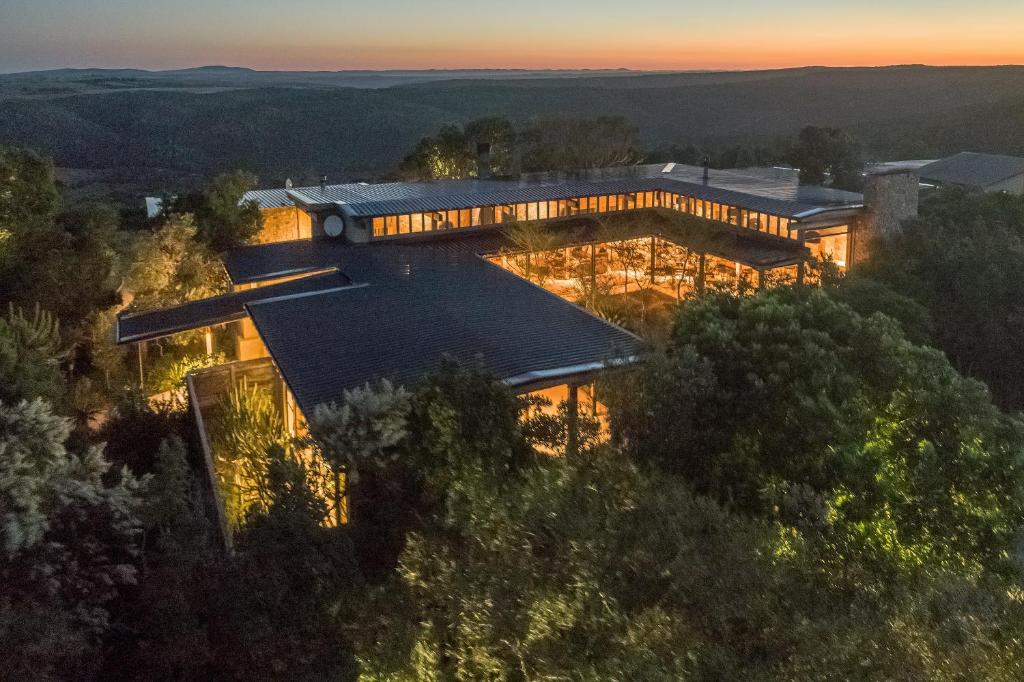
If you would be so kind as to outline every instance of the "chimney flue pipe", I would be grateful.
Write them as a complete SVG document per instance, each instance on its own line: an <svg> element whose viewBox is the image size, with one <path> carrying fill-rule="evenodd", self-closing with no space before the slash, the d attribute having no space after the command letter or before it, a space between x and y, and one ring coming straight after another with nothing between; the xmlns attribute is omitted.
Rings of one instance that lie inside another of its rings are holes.
<svg viewBox="0 0 1024 682"><path fill-rule="evenodd" d="M491 145L487 142L479 142L476 146L477 175L478 179L489 179L493 176L491 164Z"/></svg>

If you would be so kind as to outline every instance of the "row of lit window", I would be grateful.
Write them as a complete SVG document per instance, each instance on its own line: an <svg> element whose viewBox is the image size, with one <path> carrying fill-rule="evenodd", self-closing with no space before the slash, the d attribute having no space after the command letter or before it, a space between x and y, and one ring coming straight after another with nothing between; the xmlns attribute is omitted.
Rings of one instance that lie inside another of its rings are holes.
<svg viewBox="0 0 1024 682"><path fill-rule="evenodd" d="M377 217L372 219L373 236L377 237L412 234L442 230L491 225L520 221L540 220L591 213L604 213L642 208L665 207L693 215L787 238L791 237L788 219L782 217L668 192L651 191L626 194L593 196L558 200L501 205Z"/></svg>
<svg viewBox="0 0 1024 682"><path fill-rule="evenodd" d="M792 238L789 219L774 215L693 197L671 193L661 193L666 195L666 205L678 211L700 217L786 238Z"/></svg>

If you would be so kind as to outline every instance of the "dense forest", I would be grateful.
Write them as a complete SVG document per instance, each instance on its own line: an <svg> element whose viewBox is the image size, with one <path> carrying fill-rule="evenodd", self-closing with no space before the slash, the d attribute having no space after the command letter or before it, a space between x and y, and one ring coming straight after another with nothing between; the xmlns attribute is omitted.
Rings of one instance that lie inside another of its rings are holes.
<svg viewBox="0 0 1024 682"><path fill-rule="evenodd" d="M336 180L376 178L391 172L415 141L443 127L494 116L512 116L516 125L554 118L624 117L636 129L642 149L662 158L674 148L695 147L710 153L734 147L770 145L776 137L791 137L807 125L844 128L862 142L868 159L935 158L965 149L1024 154L1024 67L945 68L908 66L866 69L811 68L756 72L661 74L528 75L499 78L457 73L446 79L363 89L322 74L262 76L228 70L171 74L69 72L0 76L0 140L37 149L49 155L83 186L100 179L104 186L151 193L190 182L197 187L205 177L235 168L249 168L271 187L284 181L316 182L323 173Z"/></svg>
<svg viewBox="0 0 1024 682"><path fill-rule="evenodd" d="M823 262L818 286L787 286L760 292L705 292L674 307L669 332L638 367L609 372L599 388L609 406L612 440L596 439L596 425L583 420L579 440L569 448L567 413L541 415L478 367L445 362L412 386L372 383L309 416L314 441L292 442L275 436L265 404L240 396L235 407L241 425L219 440L255 476L249 504L232 517L233 552L223 550L203 488L190 416L183 404L142 397L180 384L185 371L211 359L191 356L193 339L166 346L164 368L139 392L129 356L110 342L112 316L124 308L167 305L224 290L215 252L246 241L258 229L259 215L236 200L256 179L245 173L222 174L195 195L183 192L164 217L131 228L111 206L65 202L48 158L5 147L0 152L0 541L0 678L16 680L280 679L285 680L788 680L793 679L1018 680L1024 675L1024 418L1021 321L1024 317L1024 199L947 190L930 195L902 234L875 245L872 263L843 277ZM328 472L346 472L352 501L345 526L330 527L317 473L296 453L313 447ZM433 130L401 151L415 168L439 139Z"/></svg>

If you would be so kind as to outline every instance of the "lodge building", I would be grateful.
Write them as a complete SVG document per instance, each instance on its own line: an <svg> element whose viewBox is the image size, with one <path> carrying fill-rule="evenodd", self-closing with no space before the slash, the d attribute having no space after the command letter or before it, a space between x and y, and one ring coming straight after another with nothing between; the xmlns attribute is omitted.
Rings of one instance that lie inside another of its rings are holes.
<svg viewBox="0 0 1024 682"><path fill-rule="evenodd" d="M867 257L872 234L898 228L900 221L916 214L918 178L910 172L896 171L869 176L864 194L801 185L791 169L716 170L671 163L502 179L326 185L251 191L242 198L260 205L265 224L257 243L224 254L224 265L233 287L231 293L162 310L123 313L117 321L118 342L138 345L140 374L145 372L146 343L173 334L204 331L207 352L224 351L230 361L188 376L189 396L201 427L207 411L243 375L272 389L290 431L301 430L304 415L377 377L409 385L447 356L479 362L518 392L539 392L598 412L599 400L591 388L595 374L610 364L631 362L643 353L643 339L593 313L598 296L645 296L674 300L707 288L751 289L804 279L809 260L826 259L845 269Z"/></svg>

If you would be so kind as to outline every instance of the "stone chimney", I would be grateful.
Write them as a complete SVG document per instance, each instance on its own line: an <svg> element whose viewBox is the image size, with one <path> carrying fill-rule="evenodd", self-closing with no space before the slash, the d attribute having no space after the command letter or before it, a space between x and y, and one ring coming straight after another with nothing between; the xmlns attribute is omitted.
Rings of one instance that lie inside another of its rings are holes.
<svg viewBox="0 0 1024 682"><path fill-rule="evenodd" d="M493 174L491 162L491 145L487 142L478 142L476 148L477 178L483 180L490 179Z"/></svg>
<svg viewBox="0 0 1024 682"><path fill-rule="evenodd" d="M871 245L876 239L901 232L903 221L917 217L919 204L919 177L914 171L902 169L867 174L865 179L864 192L864 215L857 229L853 247L853 262L859 263L870 257Z"/></svg>
<svg viewBox="0 0 1024 682"><path fill-rule="evenodd" d="M705 156L702 161L703 171L703 184L706 185L709 183L710 175L710 156Z"/></svg>
<svg viewBox="0 0 1024 682"><path fill-rule="evenodd" d="M321 192L325 192L326 191L327 183L327 175L322 175L324 176L321 176L320 184L320 188Z"/></svg>

